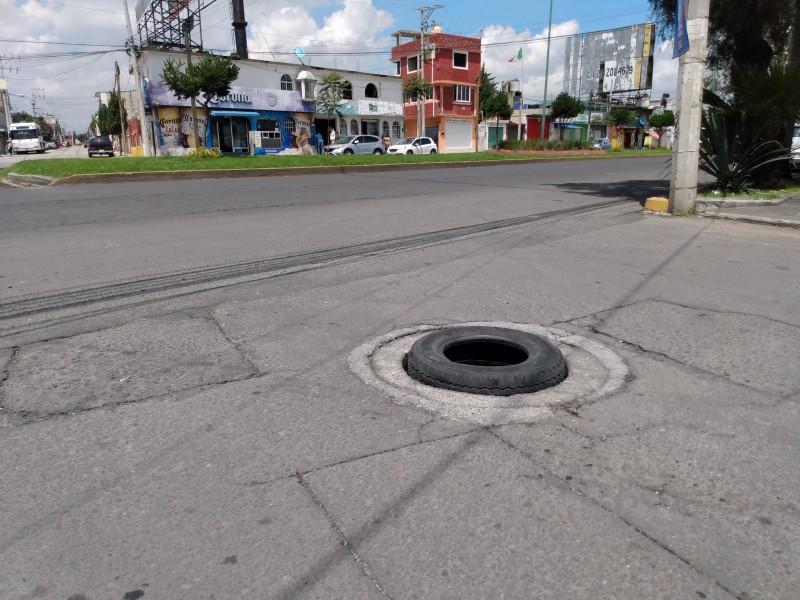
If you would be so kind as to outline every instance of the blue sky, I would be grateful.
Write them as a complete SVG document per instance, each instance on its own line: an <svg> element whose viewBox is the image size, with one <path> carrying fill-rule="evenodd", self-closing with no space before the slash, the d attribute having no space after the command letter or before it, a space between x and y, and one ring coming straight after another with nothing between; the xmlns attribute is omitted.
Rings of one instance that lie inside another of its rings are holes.
<svg viewBox="0 0 800 600"><path fill-rule="evenodd" d="M390 34L398 29L419 29L419 6L443 5L431 15L446 33L480 36L484 42L483 58L487 69L497 81L522 77L525 101L535 101L543 96L549 0L440 0L436 3L405 0L245 0L249 47L253 58L294 62L293 48L303 47L309 64L387 73L394 72L387 56L394 41ZM66 129L85 130L98 103L93 93L113 88L115 60L123 70L123 88L133 86L125 71L130 60L122 49L127 34L121 0L0 0L0 58L4 77L8 84L14 108L30 110L32 96L37 106L59 116ZM548 81L549 97L562 90L563 36L644 23L649 19L648 0L616 0L604 3L590 0L553 0L552 35ZM225 53L232 49L228 0L205 1L209 5L202 15L204 47ZM671 59L671 50L656 51L653 96L675 92L678 62ZM523 47L524 65L506 61ZM134 29L136 25L133 13L135 0L128 0Z"/></svg>

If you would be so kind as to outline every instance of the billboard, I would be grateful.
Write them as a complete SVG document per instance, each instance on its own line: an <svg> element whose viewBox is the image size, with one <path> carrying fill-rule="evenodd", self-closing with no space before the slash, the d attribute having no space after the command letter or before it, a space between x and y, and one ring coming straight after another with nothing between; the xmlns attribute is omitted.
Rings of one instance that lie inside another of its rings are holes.
<svg viewBox="0 0 800 600"><path fill-rule="evenodd" d="M564 88L570 95L578 97L587 97L591 94L628 92L652 88L653 55L655 44L655 23L646 23L616 29L575 35L568 38L566 42L564 76Z"/></svg>

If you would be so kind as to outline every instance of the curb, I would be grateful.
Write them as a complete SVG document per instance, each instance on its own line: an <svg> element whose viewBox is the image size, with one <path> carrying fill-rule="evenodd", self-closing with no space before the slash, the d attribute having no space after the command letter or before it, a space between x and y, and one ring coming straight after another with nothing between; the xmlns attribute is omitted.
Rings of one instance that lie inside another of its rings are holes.
<svg viewBox="0 0 800 600"><path fill-rule="evenodd" d="M56 179L48 176L30 175L25 175L10 173L7 176L5 183L13 187L30 187L49 186L54 185L57 181Z"/></svg>
<svg viewBox="0 0 800 600"><path fill-rule="evenodd" d="M800 221L762 217L746 216L722 213L712 214L704 213L699 216L712 219L729 220L746 223L767 225L791 228L800 229Z"/></svg>
<svg viewBox="0 0 800 600"><path fill-rule="evenodd" d="M438 169L527 164L584 160L585 156L561 156L548 158L530 158L448 162L414 163L367 165L341 165L306 167L242 168L238 169L175 171L158 171L119 173L106 173L75 175L59 179L39 176L10 174L6 177L13 186L15 182L11 178L20 178L19 184L26 187L40 185L73 185L107 183L149 182L194 179L225 179L239 177L271 177L297 175L349 174ZM591 160L618 160L626 157L602 156ZM654 159L661 155L653 155Z"/></svg>

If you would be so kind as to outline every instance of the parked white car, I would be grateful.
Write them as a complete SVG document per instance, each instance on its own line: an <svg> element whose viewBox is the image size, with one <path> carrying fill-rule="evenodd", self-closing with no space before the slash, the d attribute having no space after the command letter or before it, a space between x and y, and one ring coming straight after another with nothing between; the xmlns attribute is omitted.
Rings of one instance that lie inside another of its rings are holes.
<svg viewBox="0 0 800 600"><path fill-rule="evenodd" d="M387 151L388 154L435 154L439 151L436 144L431 138L425 137L418 138L414 137L405 138L390 146Z"/></svg>

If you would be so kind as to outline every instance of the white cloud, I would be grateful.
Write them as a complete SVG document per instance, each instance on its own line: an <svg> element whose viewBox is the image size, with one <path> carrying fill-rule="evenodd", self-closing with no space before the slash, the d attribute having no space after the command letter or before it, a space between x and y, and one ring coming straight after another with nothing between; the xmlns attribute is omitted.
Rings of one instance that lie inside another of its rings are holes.
<svg viewBox="0 0 800 600"><path fill-rule="evenodd" d="M0 0L0 37L23 40L27 42L0 42L0 56L21 56L19 61L4 62L10 92L31 96L31 89L42 88L37 94L45 98L36 104L58 114L67 129L84 130L97 106L94 91L107 91L114 86L114 60L120 63L123 89L134 87L127 70L130 60L123 51L101 56L65 56L68 52L96 50L81 44L112 44L122 46L127 36L121 2L92 2L84 0L72 6L35 0ZM307 55L305 62L312 65L390 73L395 72L387 54L394 42L390 35L396 25L395 15L382 8L382 2L331 0L272 0L268 2L246 3L246 18L248 22L248 45L253 58L294 62L293 48L302 47ZM488 72L499 82L524 76L523 88L526 101L541 100L543 95L547 28L537 31L489 24L483 28L483 59ZM226 53L233 51L228 0L219 0L201 15L204 47ZM553 24L549 66L548 96L552 98L562 90L564 42L560 37L579 33L580 23L575 19ZM656 52L653 91L658 96L664 92L674 94L677 66L668 47L664 52ZM30 103L16 96L12 98L14 108L30 110ZM507 62L521 46L524 57L523 64ZM37 41L74 42L74 47L30 43Z"/></svg>
<svg viewBox="0 0 800 600"><path fill-rule="evenodd" d="M525 102L541 101L544 95L544 84L547 59L547 27L533 35L529 29L519 31L507 26L490 26L483 29L483 59L486 70L498 83L513 79L521 79ZM548 98L552 98L562 90L565 45L564 37L578 33L580 24L575 19L552 25L548 74ZM521 47L523 52L523 61L508 62L509 58L515 56ZM508 44L515 40L528 40L517 44ZM496 46L499 42L507 45Z"/></svg>

